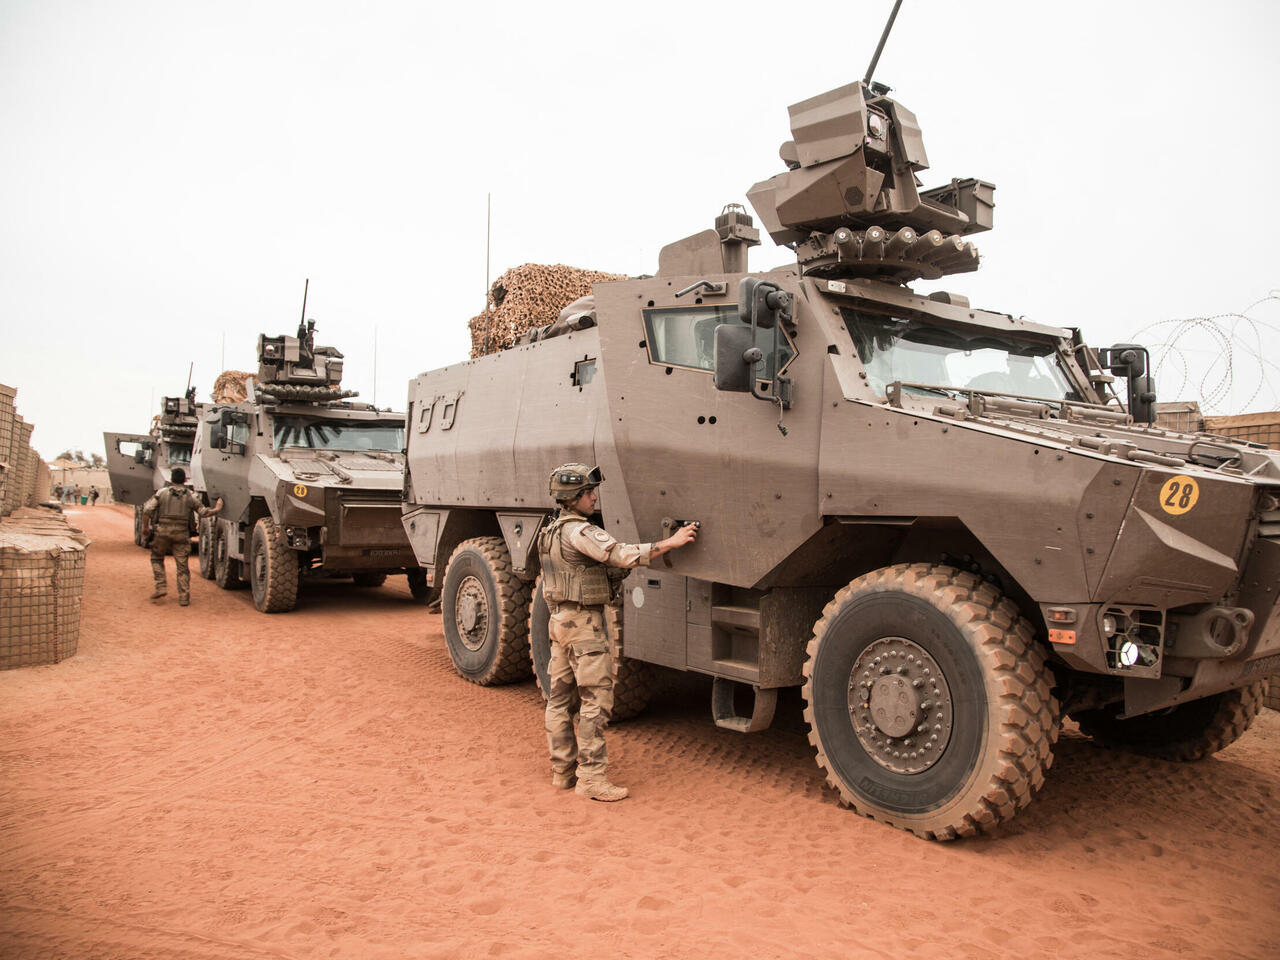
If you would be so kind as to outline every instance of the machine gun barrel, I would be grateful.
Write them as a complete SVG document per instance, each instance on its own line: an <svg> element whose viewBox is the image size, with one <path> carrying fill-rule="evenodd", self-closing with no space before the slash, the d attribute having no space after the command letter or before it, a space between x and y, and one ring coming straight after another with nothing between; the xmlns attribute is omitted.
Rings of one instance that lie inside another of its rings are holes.
<svg viewBox="0 0 1280 960"><path fill-rule="evenodd" d="M874 72L902 2L902 0L896 0L893 8L869 65L863 82L869 86Z"/></svg>

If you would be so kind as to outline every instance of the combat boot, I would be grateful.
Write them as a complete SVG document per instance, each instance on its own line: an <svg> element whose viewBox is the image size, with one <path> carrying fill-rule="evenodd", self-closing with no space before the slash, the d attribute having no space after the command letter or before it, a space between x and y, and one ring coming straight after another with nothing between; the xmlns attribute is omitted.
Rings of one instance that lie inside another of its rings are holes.
<svg viewBox="0 0 1280 960"><path fill-rule="evenodd" d="M595 800L606 802L615 802L626 798L630 795L627 788L613 784L606 779L583 781L579 780L575 788L576 794Z"/></svg>
<svg viewBox="0 0 1280 960"><path fill-rule="evenodd" d="M566 790L574 788L578 781L575 773L571 771L566 773L557 773L553 772L551 783L554 788Z"/></svg>
<svg viewBox="0 0 1280 960"><path fill-rule="evenodd" d="M179 605L184 607L189 606L190 602L189 597L185 596L181 596L179 599Z"/></svg>
<svg viewBox="0 0 1280 960"><path fill-rule="evenodd" d="M164 598L167 594L167 589L163 586L157 586L150 597L151 600L158 600Z"/></svg>

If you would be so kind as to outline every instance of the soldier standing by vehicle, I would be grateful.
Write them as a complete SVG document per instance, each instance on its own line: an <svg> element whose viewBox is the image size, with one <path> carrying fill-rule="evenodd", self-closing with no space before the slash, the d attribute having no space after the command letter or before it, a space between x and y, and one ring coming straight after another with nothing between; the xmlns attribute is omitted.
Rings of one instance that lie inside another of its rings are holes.
<svg viewBox="0 0 1280 960"><path fill-rule="evenodd" d="M164 556L171 552L175 559L176 577L180 606L189 606L190 575L188 563L190 554L190 517L193 512L201 517L213 516L222 510L223 502L220 497L213 508L206 508L192 491L184 486L186 478L185 471L175 467L171 474L171 483L157 492L143 505L144 525L144 541L150 548L155 587L150 599L159 601L167 592Z"/></svg>
<svg viewBox="0 0 1280 960"><path fill-rule="evenodd" d="M543 594L550 611L550 680L545 718L555 788L574 788L579 795L602 801L616 801L628 797L627 789L608 781L604 731L612 711L614 667L605 626L604 606L613 600L615 578L608 569L625 570L650 563L652 559L695 540L698 523L688 523L662 542L636 545L621 543L588 519L597 511L599 496L596 487L605 480L599 468L571 462L551 472L549 493L561 507L559 515L539 534L538 549L541 562ZM575 738L571 700L576 689L581 702Z"/></svg>

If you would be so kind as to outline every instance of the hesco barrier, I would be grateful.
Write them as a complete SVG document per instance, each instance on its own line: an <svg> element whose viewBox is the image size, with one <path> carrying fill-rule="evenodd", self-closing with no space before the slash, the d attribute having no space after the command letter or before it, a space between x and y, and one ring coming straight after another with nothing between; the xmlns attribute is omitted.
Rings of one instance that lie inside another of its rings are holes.
<svg viewBox="0 0 1280 960"><path fill-rule="evenodd" d="M0 522L0 669L55 663L74 655L77 650L88 539L53 509L21 508Z"/></svg>
<svg viewBox="0 0 1280 960"><path fill-rule="evenodd" d="M16 419L15 402L16 392L13 388L0 384L0 517L10 510L9 501L12 487L15 491L16 473L11 458L13 443L14 424Z"/></svg>
<svg viewBox="0 0 1280 960"><path fill-rule="evenodd" d="M1272 448L1280 448L1280 411L1268 412L1216 417L1208 416L1204 418L1205 431L1241 440L1245 440L1264 444Z"/></svg>

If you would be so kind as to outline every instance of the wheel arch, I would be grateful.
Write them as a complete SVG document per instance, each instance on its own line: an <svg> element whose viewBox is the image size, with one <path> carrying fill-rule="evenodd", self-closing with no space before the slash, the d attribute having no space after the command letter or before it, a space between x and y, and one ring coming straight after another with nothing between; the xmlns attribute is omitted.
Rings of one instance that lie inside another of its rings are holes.
<svg viewBox="0 0 1280 960"><path fill-rule="evenodd" d="M1043 613L1031 596L963 521L956 517L916 517L834 516L826 518L826 523L779 565L771 574L756 584L756 588L825 586L834 592L860 576L894 564L919 563L942 563L976 575L996 586L1034 627L1039 641L1044 639Z"/></svg>

